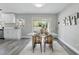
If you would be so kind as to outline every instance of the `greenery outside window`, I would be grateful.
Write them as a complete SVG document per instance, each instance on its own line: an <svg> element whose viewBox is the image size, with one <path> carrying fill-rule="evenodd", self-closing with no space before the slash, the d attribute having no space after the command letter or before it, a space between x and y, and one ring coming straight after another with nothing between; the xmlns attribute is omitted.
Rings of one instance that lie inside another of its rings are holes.
<svg viewBox="0 0 79 59"><path fill-rule="evenodd" d="M48 28L48 24L47 20L33 20L32 23L32 28L33 32L38 33L36 32L40 32L40 30L44 28Z"/></svg>
<svg viewBox="0 0 79 59"><path fill-rule="evenodd" d="M33 20L32 26L35 27L46 28L47 28L48 23L47 22L46 20Z"/></svg>

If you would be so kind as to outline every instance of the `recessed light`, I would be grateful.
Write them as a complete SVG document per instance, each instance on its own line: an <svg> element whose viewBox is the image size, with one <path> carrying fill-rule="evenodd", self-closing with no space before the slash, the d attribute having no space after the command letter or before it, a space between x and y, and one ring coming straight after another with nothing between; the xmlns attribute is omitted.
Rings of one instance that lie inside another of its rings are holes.
<svg viewBox="0 0 79 59"><path fill-rule="evenodd" d="M38 8L40 8L44 6L44 4L42 3L35 3L34 6Z"/></svg>

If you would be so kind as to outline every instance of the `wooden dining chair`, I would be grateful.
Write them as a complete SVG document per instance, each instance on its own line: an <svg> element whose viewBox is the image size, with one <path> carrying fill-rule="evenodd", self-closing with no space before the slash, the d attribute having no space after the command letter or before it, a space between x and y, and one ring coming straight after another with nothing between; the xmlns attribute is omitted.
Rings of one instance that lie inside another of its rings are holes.
<svg viewBox="0 0 79 59"><path fill-rule="evenodd" d="M44 39L44 51L45 53L46 45L47 44L49 44L49 46L52 50L53 52L53 39L54 39L52 35L47 35Z"/></svg>
<svg viewBox="0 0 79 59"><path fill-rule="evenodd" d="M33 35L32 37L32 41L33 51L34 53L34 49L36 46L36 44L40 44L40 49L42 53L42 38L38 35Z"/></svg>

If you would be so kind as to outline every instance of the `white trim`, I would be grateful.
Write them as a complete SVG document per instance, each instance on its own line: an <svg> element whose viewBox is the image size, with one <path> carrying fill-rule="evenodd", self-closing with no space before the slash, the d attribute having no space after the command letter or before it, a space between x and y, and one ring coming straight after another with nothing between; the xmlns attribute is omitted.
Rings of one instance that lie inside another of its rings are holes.
<svg viewBox="0 0 79 59"><path fill-rule="evenodd" d="M27 36L23 36L20 38L31 38L31 36L25 35Z"/></svg>
<svg viewBox="0 0 79 59"><path fill-rule="evenodd" d="M79 51L74 48L74 47L70 45L60 38L58 36L58 39L71 49L76 53L79 54Z"/></svg>

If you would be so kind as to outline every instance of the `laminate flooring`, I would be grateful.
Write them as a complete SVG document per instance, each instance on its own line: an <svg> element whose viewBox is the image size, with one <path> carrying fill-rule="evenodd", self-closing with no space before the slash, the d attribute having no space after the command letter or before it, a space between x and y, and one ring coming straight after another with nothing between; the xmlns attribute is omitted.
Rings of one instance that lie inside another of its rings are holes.
<svg viewBox="0 0 79 59"><path fill-rule="evenodd" d="M50 46L46 45L46 52L44 52L44 45L42 43L42 54L40 50L40 45L36 45L35 50L34 48L34 52L33 54L32 44L32 40L30 40L30 41L26 47L18 54L21 55L69 55L61 45L55 40L53 42L53 47L54 49L52 53L52 50L48 47Z"/></svg>
<svg viewBox="0 0 79 59"><path fill-rule="evenodd" d="M9 40L11 39L7 40L6 39L4 40L0 39L0 55L18 55L21 51L28 43L30 40L28 39L15 40L11 40L13 39Z"/></svg>
<svg viewBox="0 0 79 59"><path fill-rule="evenodd" d="M52 52L48 47L47 45L46 50L45 54L44 52L41 53L39 45L37 46L36 46L34 54L32 51L32 43L31 39L27 39L15 40L10 39L12 40L5 40L7 39L4 40L0 39L0 55L69 55L59 43L55 40L53 45L54 47L54 51Z"/></svg>

